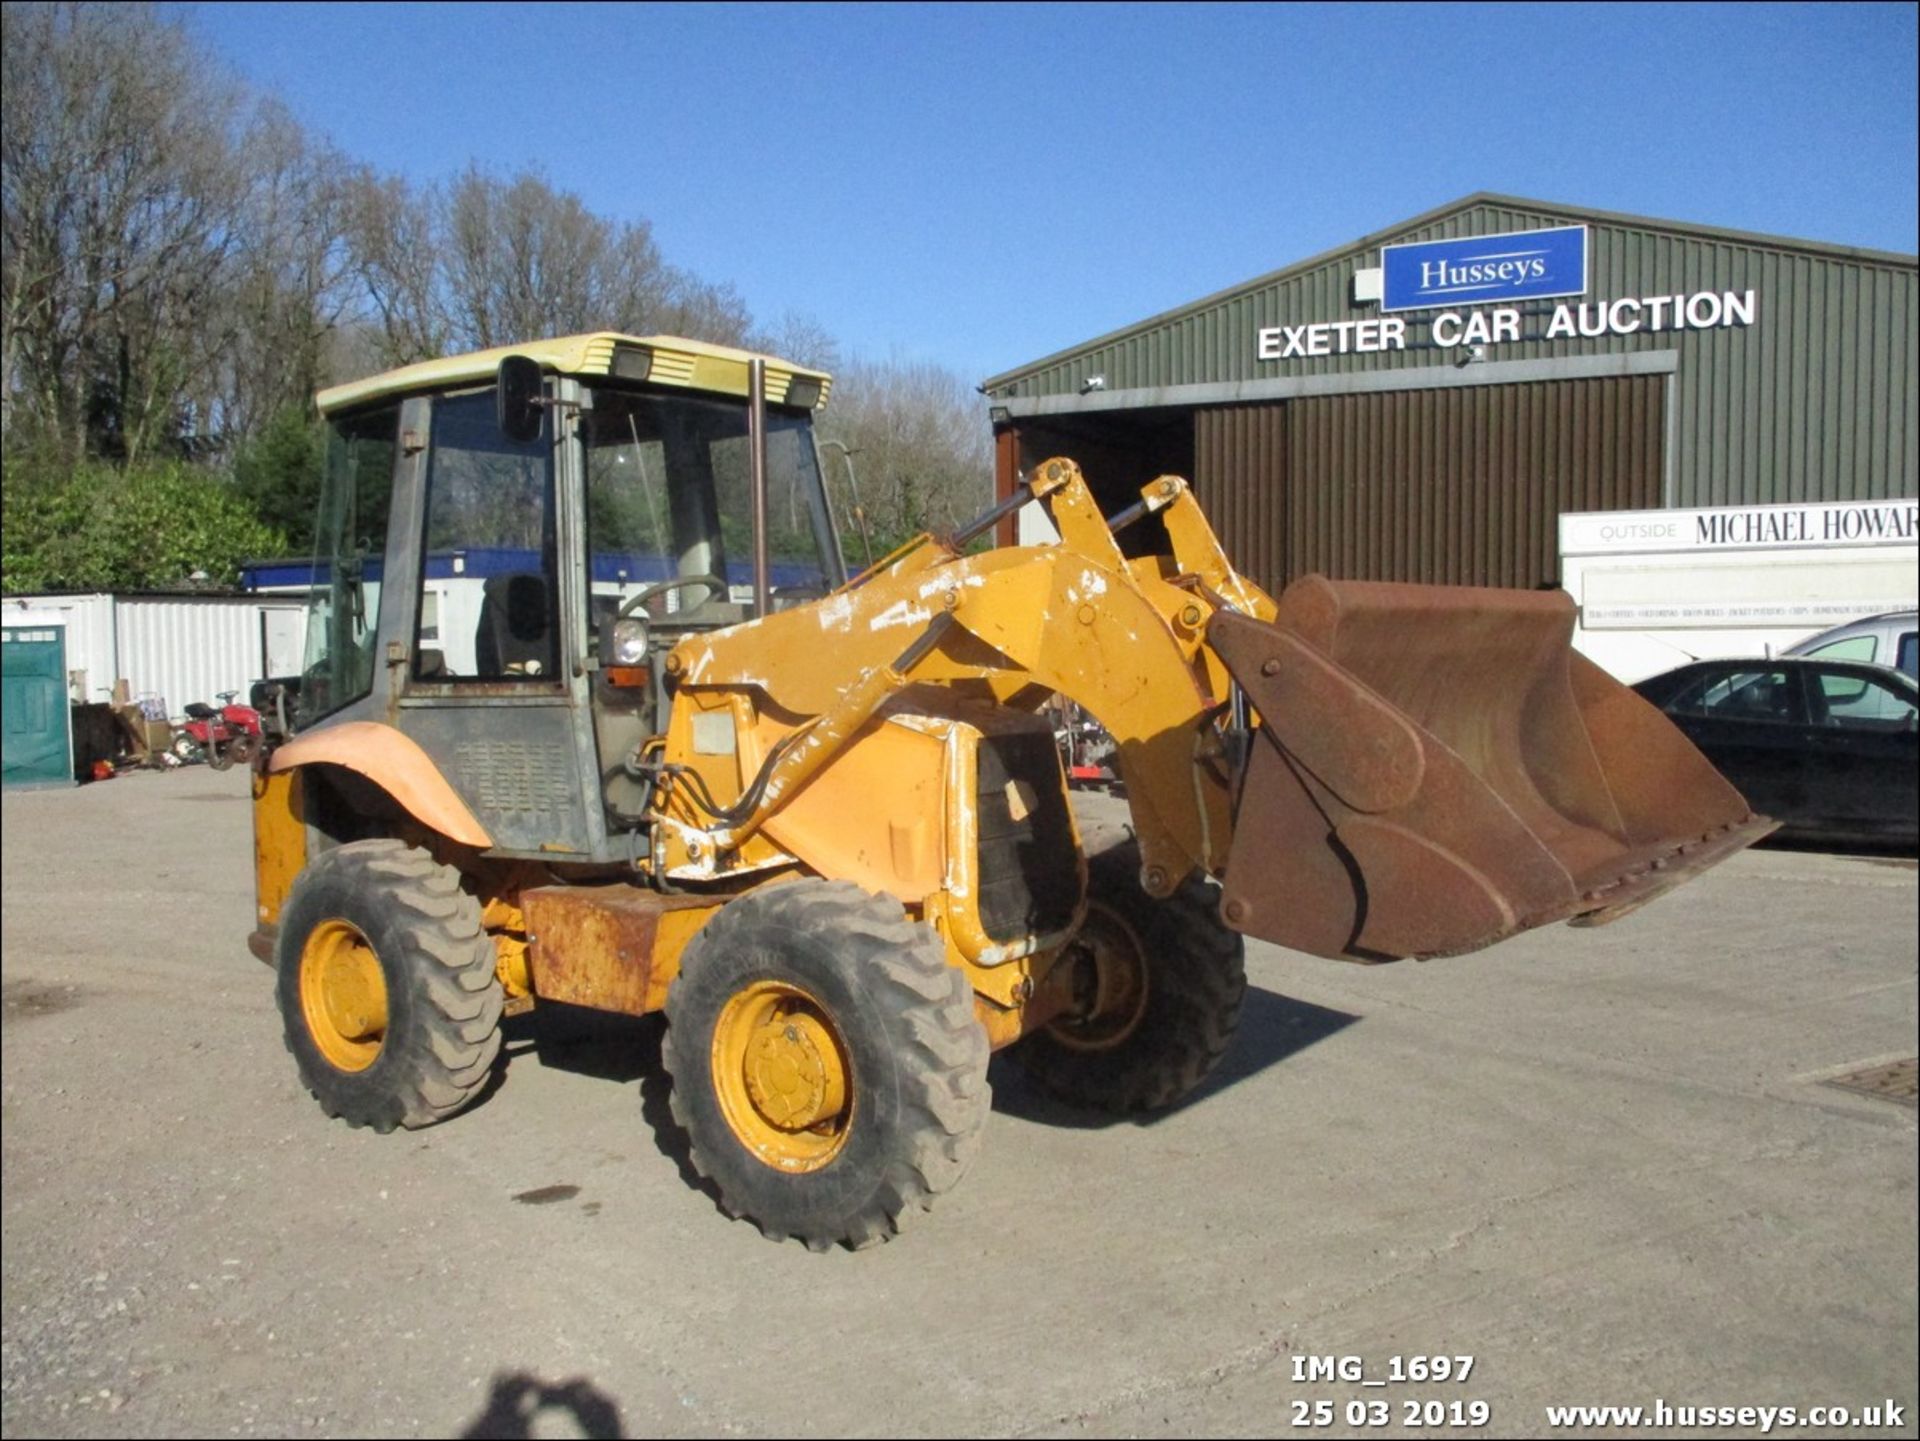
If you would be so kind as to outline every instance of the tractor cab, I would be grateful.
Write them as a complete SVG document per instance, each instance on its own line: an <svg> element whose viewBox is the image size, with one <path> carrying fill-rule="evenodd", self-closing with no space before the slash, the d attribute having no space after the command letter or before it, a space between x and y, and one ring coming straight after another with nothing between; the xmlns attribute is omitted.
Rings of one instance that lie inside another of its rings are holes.
<svg viewBox="0 0 1920 1441"><path fill-rule="evenodd" d="M297 729L379 719L424 749L501 851L605 861L628 859L645 800L645 779L631 768L640 746L664 725L666 702L658 656L688 632L732 626L825 594L845 579L810 424L830 385L828 376L763 356L677 339L599 333L424 363L320 394L329 430L305 666L294 714Z"/></svg>

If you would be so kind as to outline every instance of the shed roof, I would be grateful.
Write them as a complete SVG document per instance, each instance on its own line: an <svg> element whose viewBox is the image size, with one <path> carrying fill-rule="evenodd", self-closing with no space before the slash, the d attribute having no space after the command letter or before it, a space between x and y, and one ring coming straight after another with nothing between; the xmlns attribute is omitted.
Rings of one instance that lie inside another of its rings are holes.
<svg viewBox="0 0 1920 1441"><path fill-rule="evenodd" d="M1545 220L1570 219L1667 233L1694 238L1885 265L1920 266L1920 256L1600 210L1481 191L1458 199L1299 261L1028 362L984 380L979 387L988 392L1079 355L1198 313L1365 249L1392 242L1413 231L1477 207L1488 206L1537 212Z"/></svg>

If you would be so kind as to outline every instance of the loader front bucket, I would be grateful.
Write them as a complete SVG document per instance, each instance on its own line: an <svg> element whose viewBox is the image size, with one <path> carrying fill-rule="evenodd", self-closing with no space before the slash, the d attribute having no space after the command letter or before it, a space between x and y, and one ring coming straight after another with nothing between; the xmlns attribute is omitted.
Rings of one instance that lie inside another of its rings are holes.
<svg viewBox="0 0 1920 1441"><path fill-rule="evenodd" d="M1221 910L1235 930L1318 955L1365 961L1460 954L1554 920L1598 924L1621 915L1769 833L1775 824L1753 814L1741 796L1661 713L1571 649L1574 603L1563 593L1330 581L1314 575L1287 588L1272 624L1222 610L1207 635L1258 713L1260 726L1240 785Z"/></svg>

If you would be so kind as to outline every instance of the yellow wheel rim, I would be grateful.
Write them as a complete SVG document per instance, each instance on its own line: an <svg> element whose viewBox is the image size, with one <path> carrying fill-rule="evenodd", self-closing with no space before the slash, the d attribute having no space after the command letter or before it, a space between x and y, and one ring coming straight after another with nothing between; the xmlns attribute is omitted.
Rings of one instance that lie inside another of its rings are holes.
<svg viewBox="0 0 1920 1441"><path fill-rule="evenodd" d="M1144 947L1135 931L1118 913L1096 902L1090 903L1084 922L1063 962L1076 968L1072 981L1075 1001L1073 1009L1047 1026L1047 1033L1062 1046L1079 1051L1100 1051L1119 1046L1136 1032L1146 1012L1150 992Z"/></svg>
<svg viewBox="0 0 1920 1441"><path fill-rule="evenodd" d="M299 977L300 998L307 1027L323 1057L340 1071L359 1072L372 1065L382 1049L388 1021L387 992L383 973L372 945L358 928L343 920L327 920L313 928L301 953Z"/></svg>
<svg viewBox="0 0 1920 1441"><path fill-rule="evenodd" d="M720 1107L736 1138L760 1161L784 1172L808 1172L827 1166L842 1149L850 1132L854 1106L845 1046L823 1006L812 995L782 982L762 979L731 996L717 1020L712 1041L711 1070Z"/></svg>

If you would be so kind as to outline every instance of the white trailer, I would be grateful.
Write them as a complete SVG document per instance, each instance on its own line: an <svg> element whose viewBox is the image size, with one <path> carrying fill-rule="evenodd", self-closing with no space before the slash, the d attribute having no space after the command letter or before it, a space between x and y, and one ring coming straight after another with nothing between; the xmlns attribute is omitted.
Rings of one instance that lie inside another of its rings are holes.
<svg viewBox="0 0 1920 1441"><path fill-rule="evenodd" d="M299 672L307 603L300 597L89 593L8 596L2 608L7 616L29 610L60 615L66 623L69 701L78 704L110 701L116 680L125 679L133 696L163 703L167 716L178 717L190 701L212 702L223 691L237 691L243 701L253 680Z"/></svg>
<svg viewBox="0 0 1920 1441"><path fill-rule="evenodd" d="M1619 680L1631 683L1695 659L1774 655L1812 634L1861 616L1914 607L1920 591L1920 502L1908 500L1565 514L1559 518L1561 581L1580 607L1574 646Z"/></svg>

